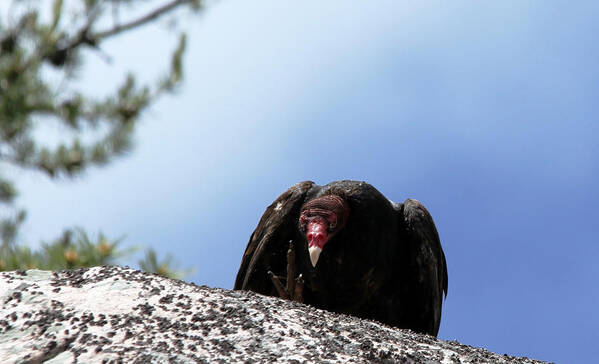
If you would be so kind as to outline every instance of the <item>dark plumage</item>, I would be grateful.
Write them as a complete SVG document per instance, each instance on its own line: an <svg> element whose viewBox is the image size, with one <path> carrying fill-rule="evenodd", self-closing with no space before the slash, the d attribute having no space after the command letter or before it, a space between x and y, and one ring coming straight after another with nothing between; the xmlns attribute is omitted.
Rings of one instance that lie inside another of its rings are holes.
<svg viewBox="0 0 599 364"><path fill-rule="evenodd" d="M296 299L319 308L379 321L386 324L436 336L439 328L443 295L447 293L447 272L445 258L432 217L420 202L409 198L403 203L392 203L372 186L364 182L338 181L321 187L308 180L292 186L267 208L257 227L251 236L242 259L234 288L254 291L265 295L282 296L267 273L272 272L277 276L303 276L303 292L300 285L300 297ZM290 255L289 270L287 252L291 241L295 254Z"/></svg>

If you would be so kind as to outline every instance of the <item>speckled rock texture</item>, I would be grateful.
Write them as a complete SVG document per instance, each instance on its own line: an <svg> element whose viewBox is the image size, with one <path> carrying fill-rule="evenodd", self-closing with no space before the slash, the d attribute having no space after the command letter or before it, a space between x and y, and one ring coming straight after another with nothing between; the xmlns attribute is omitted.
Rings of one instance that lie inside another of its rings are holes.
<svg viewBox="0 0 599 364"><path fill-rule="evenodd" d="M265 363L269 362L306 363L538 363L530 359L497 355L488 351L388 327L378 323L332 313L295 303L246 292L210 288L167 279L131 269L118 267L97 267L56 273L36 270L0 273L0 363Z"/></svg>

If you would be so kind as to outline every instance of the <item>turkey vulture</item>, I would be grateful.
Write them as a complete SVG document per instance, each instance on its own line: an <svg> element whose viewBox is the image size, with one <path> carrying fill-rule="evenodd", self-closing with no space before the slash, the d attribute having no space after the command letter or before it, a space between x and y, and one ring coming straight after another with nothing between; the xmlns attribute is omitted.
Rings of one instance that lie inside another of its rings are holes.
<svg viewBox="0 0 599 364"><path fill-rule="evenodd" d="M447 272L445 258L432 217L421 203L409 198L403 203L393 203L372 186L364 182L352 181L336 181L320 187L310 180L293 185L268 207L248 242L235 282L234 289L249 290L267 295L293 299L323 309L378 321L390 325L436 336L439 328L443 295L447 293ZM279 282L286 277L286 288Z"/></svg>

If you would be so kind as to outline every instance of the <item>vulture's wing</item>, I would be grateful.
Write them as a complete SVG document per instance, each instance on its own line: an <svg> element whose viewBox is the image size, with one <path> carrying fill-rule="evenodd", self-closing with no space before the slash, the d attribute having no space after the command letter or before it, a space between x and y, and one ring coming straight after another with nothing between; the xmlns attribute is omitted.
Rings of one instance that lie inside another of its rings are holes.
<svg viewBox="0 0 599 364"><path fill-rule="evenodd" d="M410 278L402 281L407 297L403 297L411 306L408 312L408 317L403 320L417 320L421 323L423 331L428 332L436 336L439 328L443 296L447 294L448 280L446 262L437 231L431 216L424 206L418 200L408 199L403 203L402 220L404 241L403 249L403 268L407 269L404 274ZM423 318L433 318L428 320Z"/></svg>
<svg viewBox="0 0 599 364"><path fill-rule="evenodd" d="M275 294L274 287L267 273L270 269L275 273L286 272L287 256L287 251L289 247L289 240L294 238L298 228L299 211L305 199L307 191L315 184L309 180L292 186L274 201L266 210L250 238L242 259L235 283L234 289L252 290L264 294Z"/></svg>

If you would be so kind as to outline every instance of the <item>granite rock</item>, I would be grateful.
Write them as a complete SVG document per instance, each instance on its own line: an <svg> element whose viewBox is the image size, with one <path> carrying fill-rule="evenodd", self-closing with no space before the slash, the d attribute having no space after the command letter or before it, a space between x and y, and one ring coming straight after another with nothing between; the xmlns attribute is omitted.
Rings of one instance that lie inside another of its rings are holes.
<svg viewBox="0 0 599 364"><path fill-rule="evenodd" d="M58 272L32 270L0 273L0 363L242 363L246 362L327 363L541 363L535 360L495 354L489 351L389 327L379 323L321 310L308 306L252 293L199 286L122 267L107 266Z"/></svg>

